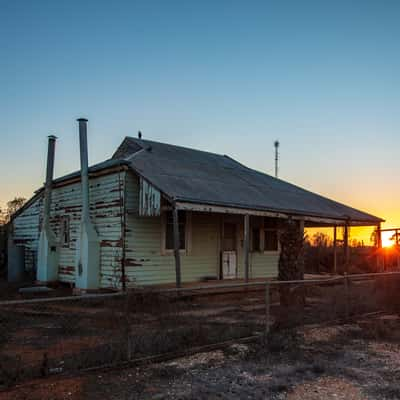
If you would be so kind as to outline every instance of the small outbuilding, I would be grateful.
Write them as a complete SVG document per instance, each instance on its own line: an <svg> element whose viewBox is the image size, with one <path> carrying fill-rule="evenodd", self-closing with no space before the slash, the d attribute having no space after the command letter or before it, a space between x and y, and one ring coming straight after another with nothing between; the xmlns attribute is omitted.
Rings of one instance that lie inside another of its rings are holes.
<svg viewBox="0 0 400 400"><path fill-rule="evenodd" d="M311 192L279 179L247 167L228 156L138 138L126 137L110 159L87 168L87 120L80 119L79 123L81 162L82 170L53 180L55 137L49 137L46 184L14 215L9 226L9 255L18 254L18 263L12 261L8 268L20 268L33 271L40 282L60 281L68 282L81 289L114 288L118 289L132 286L190 282L207 279L272 278L277 276L279 253L278 229L281 219L292 218L305 227L333 226L380 226L382 219Z"/></svg>

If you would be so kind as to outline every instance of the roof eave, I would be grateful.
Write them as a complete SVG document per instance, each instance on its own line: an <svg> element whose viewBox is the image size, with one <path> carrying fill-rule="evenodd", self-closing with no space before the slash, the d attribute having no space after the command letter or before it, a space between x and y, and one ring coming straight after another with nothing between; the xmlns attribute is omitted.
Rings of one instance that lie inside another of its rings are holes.
<svg viewBox="0 0 400 400"><path fill-rule="evenodd" d="M264 216L269 216L279 218L286 218L291 217L295 219L300 219L305 221L335 225L345 225L346 223L351 226L373 226L386 221L378 217L367 219L350 219L346 216L338 217L330 215L315 213L306 213L296 210L275 209L250 206L245 207L242 205L213 202L199 202L191 199L179 198L175 198L176 205L181 208L184 209L196 211L241 214L248 214Z"/></svg>

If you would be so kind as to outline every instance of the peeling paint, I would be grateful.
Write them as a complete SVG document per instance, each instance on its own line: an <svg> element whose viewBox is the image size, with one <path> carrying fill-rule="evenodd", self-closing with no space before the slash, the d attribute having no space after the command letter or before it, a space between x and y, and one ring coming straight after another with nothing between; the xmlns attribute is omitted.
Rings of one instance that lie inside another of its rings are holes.
<svg viewBox="0 0 400 400"><path fill-rule="evenodd" d="M125 172L116 172L111 174L94 177L90 177L91 216L101 239L100 270L100 287L110 287L110 282L116 283L120 287L122 248L123 242L121 238L121 207L124 201L121 197L121 188L125 180L118 175L124 176ZM60 245L59 280L63 282L75 283L75 261L80 229L81 207L81 186L79 181L53 188L52 201L50 213L50 224L59 239L61 238L61 222L64 217L69 216L70 224L70 234L69 243ZM41 219L42 207L42 201L40 197L13 220L14 240L20 245L25 247L26 270L36 269L35 263Z"/></svg>
<svg viewBox="0 0 400 400"><path fill-rule="evenodd" d="M117 239L119 240L103 240L100 242L100 246L103 247L122 247L122 239Z"/></svg>
<svg viewBox="0 0 400 400"><path fill-rule="evenodd" d="M126 258L124 264L127 267L135 267L142 266L142 264L137 262L137 260L130 258Z"/></svg>

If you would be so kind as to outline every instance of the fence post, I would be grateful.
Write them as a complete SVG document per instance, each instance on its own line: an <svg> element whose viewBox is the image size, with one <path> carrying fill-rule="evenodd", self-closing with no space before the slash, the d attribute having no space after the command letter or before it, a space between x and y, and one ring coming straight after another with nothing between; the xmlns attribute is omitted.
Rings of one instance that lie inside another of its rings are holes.
<svg viewBox="0 0 400 400"><path fill-rule="evenodd" d="M345 316L346 322L349 318L349 287L348 276L347 272L344 272L344 281L345 299Z"/></svg>
<svg viewBox="0 0 400 400"><path fill-rule="evenodd" d="M125 319L124 324L125 322L125 327L126 349L127 353L126 355L127 361L130 361L132 356L132 349L131 336L130 317L129 312L130 314L129 306L129 302L130 300L128 292L125 292L125 316L124 314Z"/></svg>
<svg viewBox="0 0 400 400"><path fill-rule="evenodd" d="M267 343L268 339L269 332L270 328L270 286L268 282L267 282L265 286L265 343Z"/></svg>

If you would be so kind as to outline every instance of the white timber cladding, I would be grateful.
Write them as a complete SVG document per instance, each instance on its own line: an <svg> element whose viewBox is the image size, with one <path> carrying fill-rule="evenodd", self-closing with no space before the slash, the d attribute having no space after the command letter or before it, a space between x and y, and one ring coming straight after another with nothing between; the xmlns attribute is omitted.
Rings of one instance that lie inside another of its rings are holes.
<svg viewBox="0 0 400 400"><path fill-rule="evenodd" d="M36 271L37 257L37 252L39 236L39 228L41 221L42 201L42 197L39 197L18 215L12 222L11 233L15 246L23 246L25 249L25 270L31 272Z"/></svg>
<svg viewBox="0 0 400 400"><path fill-rule="evenodd" d="M100 238L100 288L122 288L122 262L124 266L127 287L171 283L175 283L175 258L171 251L164 251L165 235L165 211L161 212L159 216L143 216L139 215L140 201L140 178L131 171L119 171L89 178L90 194L90 209L91 217ZM243 230L243 215L225 214L205 211L187 210L186 221L187 248L181 252L182 282L198 281L206 277L219 277L221 264L221 242L223 221L230 221L236 225L237 235L236 247L238 268L238 277L244 277ZM50 225L58 239L60 252L58 274L60 282L75 283L75 267L76 247L79 234L81 214L81 183L77 181L53 188L50 215ZM16 245L25 246L26 269L34 269L42 212L42 200L40 196L13 220L13 237ZM277 276L279 252L263 252L250 252L250 278ZM125 245L125 257L122 251ZM65 232L66 226L69 231Z"/></svg>
<svg viewBox="0 0 400 400"><path fill-rule="evenodd" d="M192 245L192 211L187 211L185 218L185 248L180 250L180 255L191 255ZM174 249L167 249L166 244L167 219L167 218L167 210L161 216L161 255L174 255Z"/></svg>
<svg viewBox="0 0 400 400"><path fill-rule="evenodd" d="M100 287L109 287L120 288L122 284L122 243L124 208L124 193L125 171L89 178L90 198L90 215L100 238ZM50 225L58 239L60 252L58 274L60 281L74 283L75 279L75 261L77 240L79 236L81 213L81 184L79 181L52 189L52 198L50 214ZM37 239L39 235L39 216L42 212L42 207L38 207L35 202L14 219L14 240L28 239L25 234L29 229L31 237L35 236L35 243L28 245L37 249ZM68 226L68 241L63 240L66 236L64 229ZM37 215L28 220L25 216L33 214ZM66 219L69 224L64 224Z"/></svg>
<svg viewBox="0 0 400 400"><path fill-rule="evenodd" d="M261 243L260 250L252 251L252 230L257 227L262 229L263 223L263 217L259 216L250 218L250 243L249 266L249 276L251 279L258 278L268 278L277 277L278 273L278 264L280 251L264 251L263 243ZM245 274L244 265L244 251L243 247L244 239L244 216L235 214L222 215L221 217L224 223L232 223L236 225L236 245L238 276L240 278L244 278Z"/></svg>
<svg viewBox="0 0 400 400"><path fill-rule="evenodd" d="M171 283L175 283L175 261L173 253L165 250L165 211L158 217L143 217L139 215L140 178L129 171L126 176L126 207L128 211L125 229L125 272L128 286ZM222 225L224 220L231 221L236 224L237 234L237 245L238 277L244 277L243 230L243 215L223 215L219 213L203 211L202 212L187 210L189 224L186 234L190 236L188 249L180 251L182 282L198 281L206 277L219 277L220 275ZM250 278L277 276L279 252L275 252L255 252L250 254Z"/></svg>
<svg viewBox="0 0 400 400"><path fill-rule="evenodd" d="M140 217L138 208L139 204L140 179L132 173L128 173L126 187L126 206L129 211L126 222L125 247L126 258L125 263L125 272L127 279L127 287L137 284L141 285L171 283L175 282L175 257L169 252L164 254L162 250L163 232L162 216L158 217ZM190 250L181 253L182 281L196 281L206 276L212 276L216 277L219 272L219 263L220 219L209 213L193 213L191 220L192 229Z"/></svg>
<svg viewBox="0 0 400 400"><path fill-rule="evenodd" d="M139 216L160 216L161 204L161 195L159 190L158 190L152 185L147 181L144 178L140 177L140 184L139 207Z"/></svg>

